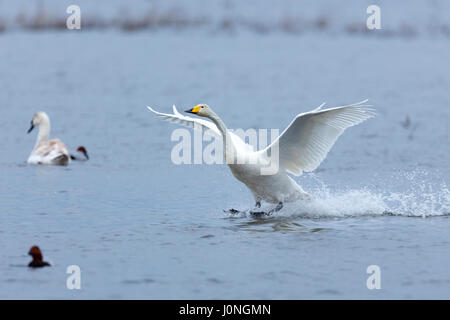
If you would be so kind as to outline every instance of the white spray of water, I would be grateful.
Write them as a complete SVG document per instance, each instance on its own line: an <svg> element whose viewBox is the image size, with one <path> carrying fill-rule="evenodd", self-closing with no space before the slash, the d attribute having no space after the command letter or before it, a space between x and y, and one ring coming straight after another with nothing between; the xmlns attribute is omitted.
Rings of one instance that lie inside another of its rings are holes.
<svg viewBox="0 0 450 320"><path fill-rule="evenodd" d="M376 191L365 188L358 190L349 190L341 192L333 192L323 183L316 179L319 185L316 189L311 192L313 200L285 204L282 210L271 214L271 216L289 217L296 216L311 218L339 217L377 216L386 215L424 217L450 215L450 191L445 182L439 184L427 182L422 173L413 172L404 175L402 180L407 180L402 184L410 186L405 191L399 192L394 192L385 190L381 191ZM268 212L271 207L270 205L265 205L262 211ZM252 210L246 210L247 213ZM390 187L385 185L384 188Z"/></svg>
<svg viewBox="0 0 450 320"><path fill-rule="evenodd" d="M444 182L438 186L434 186L431 184L423 184L415 186L416 189L401 193L397 192L393 192L384 196L384 200L389 206L390 210L393 214L409 216L420 216L424 217L431 216L435 216L450 215L450 191Z"/></svg>
<svg viewBox="0 0 450 320"><path fill-rule="evenodd" d="M327 217L341 217L356 216L377 215L381 215L390 210L384 201L382 196L371 192L367 190L352 190L340 193L332 193L326 189L313 193L313 200L293 203L284 205L286 209L282 214L303 216L312 218Z"/></svg>

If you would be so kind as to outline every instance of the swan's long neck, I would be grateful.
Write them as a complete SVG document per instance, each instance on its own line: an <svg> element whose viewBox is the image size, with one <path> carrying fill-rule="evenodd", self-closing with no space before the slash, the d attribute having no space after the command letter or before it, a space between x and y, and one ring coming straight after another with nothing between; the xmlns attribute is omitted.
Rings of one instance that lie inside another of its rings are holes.
<svg viewBox="0 0 450 320"><path fill-rule="evenodd" d="M43 141L48 141L50 136L50 129L51 131L50 120L47 118L43 118L40 123L39 126L39 131L36 144L38 144Z"/></svg>
<svg viewBox="0 0 450 320"><path fill-rule="evenodd" d="M221 133L223 138L224 148L224 157L226 161L227 164L231 164L236 163L236 150L232 140L229 132L225 124L224 123L215 113L211 112L211 114L209 117L212 121L217 127Z"/></svg>

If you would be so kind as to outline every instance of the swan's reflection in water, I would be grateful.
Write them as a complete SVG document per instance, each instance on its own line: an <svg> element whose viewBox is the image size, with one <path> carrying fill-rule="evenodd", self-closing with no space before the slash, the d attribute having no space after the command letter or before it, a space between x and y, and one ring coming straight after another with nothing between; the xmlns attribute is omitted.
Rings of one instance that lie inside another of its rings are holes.
<svg viewBox="0 0 450 320"><path fill-rule="evenodd" d="M229 218L233 220L237 220L235 224L230 229L237 230L241 230L253 232L260 232L264 233L273 232L284 232L307 233L311 233L323 231L329 229L327 228L306 225L299 222L301 219L297 217L277 217L255 216L254 217L250 216L243 219Z"/></svg>

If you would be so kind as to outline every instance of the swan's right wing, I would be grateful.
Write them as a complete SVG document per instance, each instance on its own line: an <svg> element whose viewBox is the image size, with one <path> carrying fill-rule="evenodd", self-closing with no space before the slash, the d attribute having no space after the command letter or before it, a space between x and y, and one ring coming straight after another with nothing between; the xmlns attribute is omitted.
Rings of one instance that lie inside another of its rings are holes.
<svg viewBox="0 0 450 320"><path fill-rule="evenodd" d="M203 133L204 131L210 134L216 138L222 139L222 135L216 125L212 122L205 120L182 115L176 108L173 104L173 114L169 114L158 112L148 106L147 108L154 113L161 117L165 120L173 123L177 123L184 126L196 129L201 129ZM254 147L248 144L240 137L236 134L230 131L229 132L231 137L236 148L242 151L246 152L250 152L254 151Z"/></svg>
<svg viewBox="0 0 450 320"><path fill-rule="evenodd" d="M176 108L173 104L173 114L169 114L158 112L153 109L149 106L146 107L154 113L161 117L165 120L173 123L177 123L184 126L196 129L200 129L204 132L210 130L209 133L217 137L222 137L216 125L209 121L205 120L182 115Z"/></svg>
<svg viewBox="0 0 450 320"><path fill-rule="evenodd" d="M358 103L346 106L332 108L321 110L323 105L310 112L299 114L282 134L268 147L260 152L266 153L270 149L273 156L274 152L274 146L278 146L279 166L285 170L295 175L300 175L303 171L310 172L316 169L325 158L327 154L338 138L347 128L358 124L374 116L375 114L369 105L365 105L367 100Z"/></svg>

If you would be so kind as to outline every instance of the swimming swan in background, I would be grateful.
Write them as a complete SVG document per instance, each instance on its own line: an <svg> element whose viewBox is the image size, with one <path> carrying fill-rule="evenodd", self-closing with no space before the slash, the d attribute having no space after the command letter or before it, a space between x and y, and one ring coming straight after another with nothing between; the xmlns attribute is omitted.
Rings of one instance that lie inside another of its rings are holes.
<svg viewBox="0 0 450 320"><path fill-rule="evenodd" d="M35 126L39 126L39 131L36 144L27 161L30 164L59 165L66 165L70 164L71 160L81 160L81 158L71 155L70 155L68 150L64 143L59 140L60 139L49 140L50 134L50 121L48 115L44 112L38 112L33 117L31 121L31 126L27 133L29 133L33 130ZM84 154L85 158L88 159L87 150L81 146L76 150Z"/></svg>
<svg viewBox="0 0 450 320"><path fill-rule="evenodd" d="M224 123L212 110L207 104L200 104L185 112L209 119L213 122L181 115L173 105L173 114L167 114L158 112L149 107L147 108L166 120L190 127L199 128L205 131L209 130L214 136L224 138L224 157L234 176L248 187L252 193L256 203L255 207L260 208L262 200L278 205L270 211L279 211L283 206L283 202L291 202L303 199L311 199L310 195L303 190L287 173L298 176L305 172L310 172L316 169L324 159L340 135L348 128L369 119L375 115L370 105L365 105L368 99L355 104L327 109L322 109L324 104L309 112L298 114L286 129L268 147L258 151L254 151L252 146L244 142L239 136L227 129ZM276 162L278 170L270 174L261 174L269 159ZM248 159L246 163L239 162L235 159ZM268 156L269 152L274 159ZM234 213L239 211L231 209Z"/></svg>

